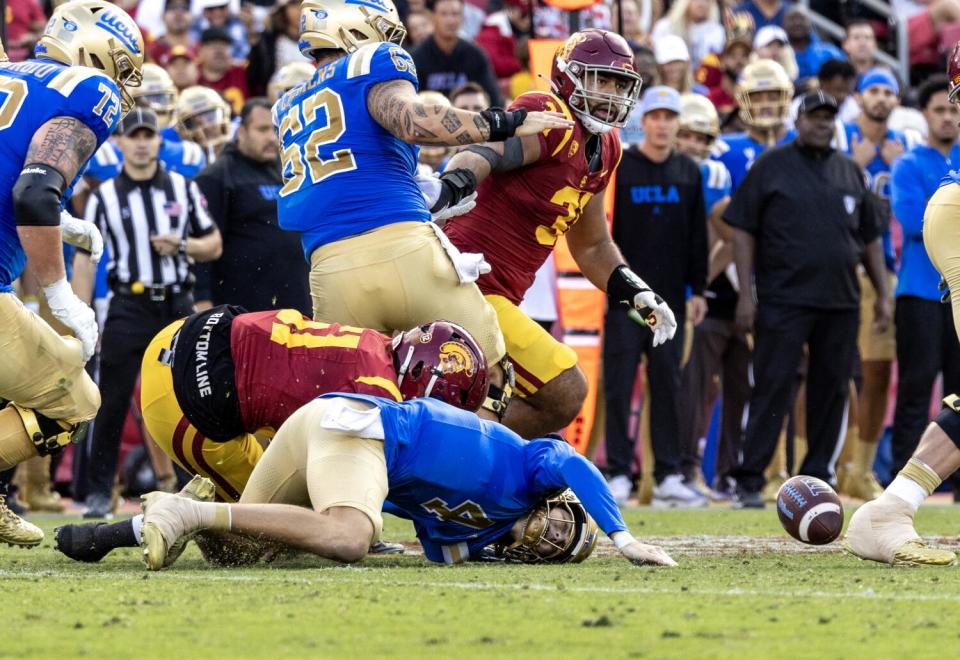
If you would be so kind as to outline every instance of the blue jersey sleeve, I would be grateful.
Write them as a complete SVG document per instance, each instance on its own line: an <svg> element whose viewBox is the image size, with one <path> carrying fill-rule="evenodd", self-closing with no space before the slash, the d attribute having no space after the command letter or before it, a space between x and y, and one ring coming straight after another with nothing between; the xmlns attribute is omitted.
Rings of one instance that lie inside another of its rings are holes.
<svg viewBox="0 0 960 660"><path fill-rule="evenodd" d="M703 192L706 212L709 216L717 202L731 195L732 185L732 179L725 165L721 161L707 160L701 163L701 169Z"/></svg>
<svg viewBox="0 0 960 660"><path fill-rule="evenodd" d="M351 60L348 66L348 78L360 75L364 78L363 82L367 87L391 80L406 80L414 85L415 89L419 89L417 74L412 56L399 45L384 42L376 45L370 45L360 49L351 56Z"/></svg>
<svg viewBox="0 0 960 660"><path fill-rule="evenodd" d="M94 154L92 158L88 161L87 167L83 174L99 182L103 182L113 178L120 174L122 167L122 163L119 153L112 143L106 141Z"/></svg>
<svg viewBox="0 0 960 660"><path fill-rule="evenodd" d="M558 440L536 440L530 442L525 448L527 455L527 467L535 489L546 493L567 488L572 489L590 515L607 535L619 531L627 531L627 527L603 477L593 463L576 453L572 446Z"/></svg>
<svg viewBox="0 0 960 660"><path fill-rule="evenodd" d="M120 97L116 83L105 75L86 67L77 67L60 74L61 82L56 79L49 84L69 100L58 114L76 118L93 131L97 139L98 146L104 143L114 130L120 118Z"/></svg>

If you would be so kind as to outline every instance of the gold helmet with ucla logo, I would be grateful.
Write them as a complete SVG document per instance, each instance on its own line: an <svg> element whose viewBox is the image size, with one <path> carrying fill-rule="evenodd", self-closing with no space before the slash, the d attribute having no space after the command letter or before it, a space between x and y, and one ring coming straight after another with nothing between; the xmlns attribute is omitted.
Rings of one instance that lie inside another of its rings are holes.
<svg viewBox="0 0 960 660"><path fill-rule="evenodd" d="M169 74L160 66L150 63L145 63L142 69L142 84L134 89L132 95L135 102L138 106L150 108L156 113L162 128L172 125L176 108L178 93L177 88Z"/></svg>
<svg viewBox="0 0 960 660"><path fill-rule="evenodd" d="M220 146L230 140L231 134L230 125L231 113L230 106L215 90L200 86L193 86L182 91L176 104L177 131L183 139L196 142L207 150L209 157L213 155Z"/></svg>
<svg viewBox="0 0 960 660"><path fill-rule="evenodd" d="M316 70L315 66L307 62L293 62L285 65L278 70L272 77L268 85L268 96L271 102L275 102L285 93L297 85L310 79Z"/></svg>
<svg viewBox="0 0 960 660"><path fill-rule="evenodd" d="M782 66L772 59L759 59L746 66L740 76L735 89L735 97L739 107L740 117L747 126L765 129L775 128L783 124L788 115L794 87L790 78ZM775 99L768 101L758 101L753 95L762 92L777 92Z"/></svg>
<svg viewBox="0 0 960 660"><path fill-rule="evenodd" d="M121 117L135 105L130 90L141 85L144 58L144 42L140 30L132 18L122 8L102 0L73 0L55 8L35 48L35 55L72 66L81 65L101 70L118 84L121 100Z"/></svg>
<svg viewBox="0 0 960 660"><path fill-rule="evenodd" d="M523 521L520 537L508 542L499 542L494 545L495 554L510 562L525 563L580 563L592 554L599 534L599 528L572 490L568 489L543 500Z"/></svg>
<svg viewBox="0 0 960 660"><path fill-rule="evenodd" d="M679 117L679 127L683 129L708 136L712 139L716 138L720 131L719 116L713 103L706 97L697 93L685 93L680 96L681 111Z"/></svg>
<svg viewBox="0 0 960 660"><path fill-rule="evenodd" d="M401 44L406 35L406 30L402 23L398 12L392 0L305 0L301 5L299 49L306 56L313 59L315 51L336 50L349 54L370 43L389 42Z"/></svg>

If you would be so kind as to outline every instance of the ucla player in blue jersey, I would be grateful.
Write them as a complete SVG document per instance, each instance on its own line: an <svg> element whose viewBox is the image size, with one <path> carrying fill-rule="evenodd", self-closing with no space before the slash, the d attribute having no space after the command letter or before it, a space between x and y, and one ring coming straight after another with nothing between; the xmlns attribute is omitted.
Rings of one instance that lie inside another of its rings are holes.
<svg viewBox="0 0 960 660"><path fill-rule="evenodd" d="M768 148L783 144L793 139L793 132L787 130L784 123L789 113L789 105L793 95L793 85L782 66L773 60L760 59L745 67L738 80L735 95L738 103L740 117L747 128L746 132L724 136L716 141L711 155L726 166L732 179L732 191L736 190L755 160Z"/></svg>
<svg viewBox="0 0 960 660"><path fill-rule="evenodd" d="M96 349L97 327L93 311L75 295L66 279L62 246L64 239L86 249L95 248L94 227L86 222L75 228L71 218L61 231L62 203L90 156L107 138L120 118L133 104L129 89L139 84L144 45L135 21L114 5L100 0L76 0L57 7L35 49L37 59L19 63L0 63L0 332L4 366L0 371L0 397L12 403L0 412L0 470L6 470L34 456L50 454L80 435L99 408L99 391L82 367ZM27 260L44 291L53 316L70 328L77 338L63 338L37 316L26 310L11 291ZM0 498L0 542L35 546L43 537L42 531L11 514Z"/></svg>
<svg viewBox="0 0 960 660"><path fill-rule="evenodd" d="M360 561L381 532L383 509L411 519L428 560L453 564L488 557L488 551L511 560L535 562L577 562L590 555L599 528L609 535L623 556L635 564L674 566L675 562L660 548L640 543L630 533L603 478L596 467L561 439L543 438L527 442L502 425L429 398L399 403L371 396L333 394L316 399L299 409L284 423L252 473L238 505L203 502L158 492L144 496L142 534L145 560L150 568L159 569L177 540L200 530L240 533L343 562Z"/></svg>
<svg viewBox="0 0 960 660"><path fill-rule="evenodd" d="M574 124L559 113L514 111L492 108L479 113L426 103L417 97L417 76L412 57L399 45L406 33L391 0L308 0L301 5L300 51L317 63L317 70L309 81L290 90L273 107L280 140L284 184L277 209L281 227L301 233L305 256L311 263L310 285L315 318L391 332L441 317L464 326L479 342L490 364L496 365L506 353L495 313L473 283L485 266L478 255L460 255L430 222L432 212L448 211L469 199L477 185L475 174L463 168L445 172L437 179L429 178L426 196L417 185L417 144L455 146L535 134L551 128L569 128Z"/></svg>

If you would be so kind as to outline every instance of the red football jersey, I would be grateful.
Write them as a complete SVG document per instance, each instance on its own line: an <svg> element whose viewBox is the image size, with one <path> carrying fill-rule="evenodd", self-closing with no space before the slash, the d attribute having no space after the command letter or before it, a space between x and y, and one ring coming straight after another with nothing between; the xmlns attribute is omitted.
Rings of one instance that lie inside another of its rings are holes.
<svg viewBox="0 0 960 660"><path fill-rule="evenodd" d="M550 254L557 240L578 220L583 208L592 197L605 189L621 157L621 147L616 132L601 135L601 166L594 174L589 171L584 146L590 135L577 120L573 129L546 131L540 134L541 157L537 162L507 173L493 173L479 187L477 205L470 213L449 219L444 231L462 252L483 252L493 271L478 278L478 285L483 293L501 295L518 305L533 281L536 272ZM532 92L518 96L510 109L525 108L529 111L550 110L574 117L567 105L557 95L541 92Z"/></svg>
<svg viewBox="0 0 960 660"><path fill-rule="evenodd" d="M401 401L389 337L368 329L314 322L295 310L284 309L238 315L232 323L230 340L237 392L244 428L251 432L263 428L277 429L293 412L321 394L336 392L367 394Z"/></svg>

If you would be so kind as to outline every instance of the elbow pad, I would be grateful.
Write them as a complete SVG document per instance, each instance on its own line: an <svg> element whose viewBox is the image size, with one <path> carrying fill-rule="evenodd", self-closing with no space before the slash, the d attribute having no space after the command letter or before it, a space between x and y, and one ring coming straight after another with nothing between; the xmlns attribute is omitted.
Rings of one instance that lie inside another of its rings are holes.
<svg viewBox="0 0 960 660"><path fill-rule="evenodd" d="M32 163L25 166L12 190L12 196L17 226L60 226L61 200L66 188L66 181L61 173L49 165L41 163Z"/></svg>
<svg viewBox="0 0 960 660"><path fill-rule="evenodd" d="M435 213L441 210L458 204L461 200L475 192L477 185L477 178L473 171L462 168L446 171L440 175L441 189L437 200L429 212Z"/></svg>

